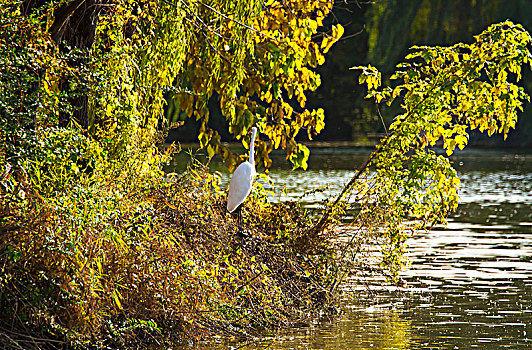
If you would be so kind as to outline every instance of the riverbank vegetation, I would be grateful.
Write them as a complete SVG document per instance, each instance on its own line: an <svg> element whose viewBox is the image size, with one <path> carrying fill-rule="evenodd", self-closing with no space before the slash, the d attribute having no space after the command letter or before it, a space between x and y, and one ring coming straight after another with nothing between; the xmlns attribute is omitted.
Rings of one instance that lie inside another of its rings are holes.
<svg viewBox="0 0 532 350"><path fill-rule="evenodd" d="M319 86L319 76L312 70L324 61L323 55L342 33L317 31L333 2L165 1L144 2L116 1L106 4L90 1L2 1L0 9L1 90L1 211L0 342L8 348L87 346L120 348L163 339L190 341L217 335L242 337L266 326L290 324L318 306L330 304L325 287L333 251L320 234L310 237L306 229L310 222L305 211L294 205L269 204L265 192L257 188L246 205L250 238L242 241L235 237L235 221L225 210L225 189L220 187L219 179L200 166L173 177L161 172L178 147L160 148L167 130L181 122L163 117L167 100L177 101L181 115L202 121L201 144L211 156L219 154L231 170L243 159L222 145L216 131L210 128L208 106L215 102L227 118L230 132L248 147L247 130L258 124L264 139L257 142L257 159L266 167L271 164L267 153L274 148L284 148L295 166L305 167L308 149L293 140L303 127L311 135L323 128L323 110L305 110L306 92Z"/></svg>
<svg viewBox="0 0 532 350"><path fill-rule="evenodd" d="M449 160L428 148L442 141L448 153L467 144L467 127L505 134L515 124L515 113L527 96L518 85L522 63L530 63L530 37L522 27L509 23L493 26L476 38L476 44L442 48L418 48L396 75L402 82L393 89L378 90L381 76L373 67L362 68L361 82L368 84L369 96L380 102L402 97L405 113L397 118L386 138L337 199L328 201L317 220L297 203L272 203L262 184L256 184L244 207L246 238L236 236L236 219L225 211L226 193L218 176L199 163L180 174L165 174L162 169L180 147L162 147L165 131L181 122L164 118L167 99L183 118L196 118L202 122L198 141L210 156L219 155L230 170L246 157L234 154L220 142L219 134L209 125L209 108L219 108L226 119L229 132L249 149L247 131L256 124L261 135L256 147L259 166L266 170L271 164L268 153L280 147L295 167L305 168L310 151L294 139L302 129L311 136L324 128L323 110L306 110L306 93L318 87L321 78L314 72L331 46L343 33L340 25L327 32L318 31L333 2L291 2L197 1L114 2L108 6L89 1L21 2L2 1L0 21L1 76L0 109L1 133L0 274L0 342L11 348L86 347L105 348L144 347L147 343L186 342L218 336L239 338L259 334L263 329L289 325L334 308L340 281L365 265L364 245L371 242L382 246L381 266L395 273L401 268L405 241L411 231L444 221L447 213L457 206L459 182ZM357 215L349 237L339 240L333 225L347 209Z"/></svg>
<svg viewBox="0 0 532 350"><path fill-rule="evenodd" d="M240 338L256 334L265 327L288 325L305 318L308 313L329 305L327 262L332 265L333 250L323 234L308 236L309 217L297 206L268 203L265 192L256 187L244 209L248 238L242 240L236 233L236 221L225 211L226 193L219 185L219 178L198 167L179 175L155 178L92 178L71 184L68 193L44 199L37 190L31 191L13 178L7 184L17 187L18 198L4 196L2 246L2 343L22 348L43 346L47 343L119 348L166 341L188 342L217 335Z"/></svg>

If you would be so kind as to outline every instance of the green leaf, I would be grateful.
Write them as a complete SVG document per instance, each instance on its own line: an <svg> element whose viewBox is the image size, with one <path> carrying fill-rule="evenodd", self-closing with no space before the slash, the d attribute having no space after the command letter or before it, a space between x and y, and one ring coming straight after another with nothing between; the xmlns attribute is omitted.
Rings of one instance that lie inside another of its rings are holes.
<svg viewBox="0 0 532 350"><path fill-rule="evenodd" d="M310 150L305 146L301 144L297 144L296 149L291 153L289 158L290 162L294 165L293 169L301 168L304 170L306 170L308 166L307 162L310 155Z"/></svg>

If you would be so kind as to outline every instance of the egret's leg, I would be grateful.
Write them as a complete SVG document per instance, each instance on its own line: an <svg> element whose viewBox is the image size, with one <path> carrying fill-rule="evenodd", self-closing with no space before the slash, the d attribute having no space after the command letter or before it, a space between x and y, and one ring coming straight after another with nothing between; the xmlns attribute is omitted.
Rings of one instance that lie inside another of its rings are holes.
<svg viewBox="0 0 532 350"><path fill-rule="evenodd" d="M237 235L240 237L244 237L242 227L243 223L242 212L242 205L240 205L237 209L237 227L238 225Z"/></svg>

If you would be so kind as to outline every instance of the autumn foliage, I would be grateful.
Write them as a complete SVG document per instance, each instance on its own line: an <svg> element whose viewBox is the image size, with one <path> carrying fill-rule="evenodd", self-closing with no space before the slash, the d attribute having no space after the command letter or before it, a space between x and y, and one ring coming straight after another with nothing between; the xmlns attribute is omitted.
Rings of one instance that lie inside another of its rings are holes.
<svg viewBox="0 0 532 350"><path fill-rule="evenodd" d="M506 136L510 128L515 128L518 112L523 110L523 105L530 98L518 84L522 78L521 70L524 63L532 67L532 57L528 48L532 40L530 34L520 25L508 21L490 26L476 37L472 44L459 43L448 47L413 47L405 62L398 65L395 74L390 78L394 83L381 89L381 73L374 67L352 67L361 71L359 82L367 85L368 92L367 97L389 105L396 100L400 101L403 113L397 116L389 127L389 131L370 158L363 176L350 184L351 190L345 193L354 193L361 208L354 222L359 227L370 227L373 234L383 239L384 260L388 266L399 266L404 249L403 243L415 230L429 228L438 223L445 223L447 215L458 207L460 181L449 157L457 149L462 150L467 145L470 133L474 130L485 132L490 136L496 133ZM447 156L442 155L435 146L440 146Z"/></svg>
<svg viewBox="0 0 532 350"><path fill-rule="evenodd" d="M166 175L162 169L179 147L161 147L166 129L174 125L163 116L167 101L176 101L187 117L199 119L204 126L198 140L211 154L220 153L230 168L240 160L220 144L216 132L208 128L208 102L217 101L235 137L241 138L254 123L269 142L261 141L258 147L266 166L270 165L266 154L274 148L284 147L295 164L303 167L309 152L293 140L302 127L312 134L323 129L323 111L305 111L306 92L319 86L319 78L313 69L324 60L321 51L328 49L341 33L318 33L319 23L329 12L333 2L165 1L116 1L106 4L84 1L19 2L4 0L0 3L0 58L1 62L0 145L0 343L15 347L120 347L163 341L169 337L182 342L218 335L241 337L258 333L264 326L287 325L328 302L327 267L317 262L331 260L334 254L322 236L305 236L311 220L299 206L268 204L265 193L256 187L249 203L257 207L254 218L245 224L253 237L243 242L235 235L235 220L223 209L226 195L217 178L199 166L179 175Z"/></svg>
<svg viewBox="0 0 532 350"><path fill-rule="evenodd" d="M307 92L315 90L320 84L320 77L314 69L325 62L324 54L342 36L343 30L341 25L334 26L331 32L319 32L325 18L332 9L332 1L295 1L266 1L244 26L244 19L231 16L219 16L217 20L222 29L218 35L200 31L195 33L193 44L187 56L183 74L191 90L173 94L172 98L176 108L188 117L193 117L201 122L199 137L200 145L206 148L210 156L219 154L231 170L242 160L221 144L219 133L209 127L210 112L206 105L214 98L228 124L229 132L237 139L244 138L253 125L258 126L260 133L266 137L264 141L259 140L257 146L259 162L267 169L272 165L268 154L274 149L286 149L287 158L297 167L305 168L309 152L307 147L295 141L295 137L304 129L310 139L324 128L324 113L322 109L306 110ZM207 14L216 16L207 8ZM205 56L217 58L208 61Z"/></svg>
<svg viewBox="0 0 532 350"><path fill-rule="evenodd" d="M530 63L530 36L523 28L509 22L489 27L473 44L417 48L398 69L396 86L381 89L380 73L371 66L363 67L360 82L368 84L368 95L380 103L400 99L405 112L397 117L384 140L338 198L327 203L325 213L317 223L298 203L269 203L267 192L257 183L244 208L249 239L235 237L235 221L224 209L226 195L217 175L198 165L181 174L165 174L162 169L180 147L162 145L167 130L180 124L164 115L170 104L184 117L200 121L199 143L211 157L218 153L231 170L242 160L221 143L219 133L209 126L212 106L219 108L231 134L249 148L247 132L253 125L259 128L257 163L269 168L271 150L282 148L295 167L306 167L309 149L295 141L298 134L305 131L310 138L324 128L324 110L307 110L307 94L321 84L315 68L324 62L324 55L341 36L344 28L337 24L327 31L320 27L333 6L333 1L160 0L144 2L120 0L97 4L94 0L22 1L0 0L0 269L0 341L14 347L82 347L118 348L164 342L169 336L184 342L217 335L240 337L259 334L265 327L286 326L332 304L341 280L354 271L362 243L379 243L383 253L382 266L396 273L401 266L405 240L412 231L441 222L458 203L459 181L449 159L431 148L441 143L447 154L466 145L470 129L506 134L515 124L516 113L527 96L518 85L522 63ZM349 239L337 241L330 226L347 209L356 216ZM71 25L74 19L94 26Z"/></svg>

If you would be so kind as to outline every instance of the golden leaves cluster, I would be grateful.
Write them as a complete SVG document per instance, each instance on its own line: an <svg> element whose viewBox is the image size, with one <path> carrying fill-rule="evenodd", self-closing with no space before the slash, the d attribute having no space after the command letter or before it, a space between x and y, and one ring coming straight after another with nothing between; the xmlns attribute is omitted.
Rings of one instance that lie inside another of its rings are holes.
<svg viewBox="0 0 532 350"><path fill-rule="evenodd" d="M183 8L184 2L153 1L141 3L129 0L120 0L112 7L102 10L95 34L95 40L91 53L92 88L89 92L89 126L91 134L98 139L103 140L109 154L121 159L133 162L141 168L150 169L157 156L154 145L158 136L167 91L174 88L175 79L182 70L184 65L189 39L185 24L187 15Z"/></svg>
<svg viewBox="0 0 532 350"><path fill-rule="evenodd" d="M389 87L379 90L380 82L380 73L373 67L354 67L359 69L363 68L359 81L368 85L368 97L374 97L377 103L384 101L390 105L398 96L402 96L405 113L397 117L390 128L395 129L412 128L416 129L420 146L434 146L438 141L442 143L447 155L451 155L456 147L463 149L469 138L468 131L476 129L489 135L500 132L506 138L510 129L515 127L518 111L523 111L523 102L529 100L528 96L517 83L521 80L521 68L524 63L532 66L532 57L527 47L531 41L530 35L521 25L508 22L493 25L477 36L472 44L459 43L449 47L412 47L415 51L405 57L409 62L399 64L398 69L391 78L400 82L393 89Z"/></svg>
<svg viewBox="0 0 532 350"><path fill-rule="evenodd" d="M358 223L379 228L374 233L383 236L388 243L383 256L393 265L399 258L409 231L433 225L438 222L444 222L448 213L458 206L460 181L448 157L452 155L456 148L463 149L468 144L470 132L475 129L490 134L499 133L506 137L510 129L515 127L518 111L523 111L523 103L530 98L517 83L521 80L521 69L524 64L532 65L532 56L528 48L532 40L530 35L521 25L508 22L491 25L470 44L459 43L449 47L413 47L413 52L407 56L405 63L400 63L391 79L397 82L390 87L380 88L381 80L380 72L373 66L352 68L361 70L360 83L365 83L368 88L367 98L373 98L378 103L386 102L389 106L395 99L400 99L404 113L396 117L389 128L390 132L378 147L370 165L376 170L367 174L367 183L359 187L361 208ZM447 156L440 155L432 148L437 145L441 145Z"/></svg>
<svg viewBox="0 0 532 350"><path fill-rule="evenodd" d="M200 145L212 156L219 154L231 170L245 157L235 155L221 143L219 132L213 129L209 121L215 116L224 118L230 134L246 143L251 126L258 126L263 138L257 143L258 159L267 169L272 163L268 155L274 148L284 148L295 166L305 167L309 152L307 148L294 140L297 134L305 130L309 139L324 128L324 114L322 109L310 110L306 108L308 92L316 89L322 81L314 69L325 61L324 55L343 33L341 25L335 25L330 33L318 33L331 9L334 1L291 1L167 0L157 0L141 3L130 0L118 0L115 6L103 9L96 31L96 37L91 54L95 59L90 63L93 76L89 102L89 126L93 135L107 141L108 154L120 154L126 158L136 154L136 159L148 159L160 126L188 118L194 118L200 123L199 136ZM175 105L174 114L165 116L164 105L169 100Z"/></svg>
<svg viewBox="0 0 532 350"><path fill-rule="evenodd" d="M308 92L316 89L322 81L314 69L325 62L323 54L339 39L343 32L341 25L336 25L330 33L318 33L324 19L332 8L333 1L270 1L253 5L247 3L225 10L218 6L219 11L203 12L215 25L200 26L192 34L194 38L187 56L187 64L181 79L189 90L175 95L178 109L189 117L195 117L201 124L199 139L202 147L207 148L209 155L220 154L230 169L235 167L244 157L238 157L221 144L219 134L209 126L210 110L206 105L215 98L223 117L227 120L229 132L237 139L246 138L251 126L256 125L265 140L258 140L258 160L267 168L272 164L268 155L273 149L282 148L287 151L287 158L293 161L295 166L305 168L309 152L307 148L295 141L295 136L304 129L310 138L324 129L324 114L322 109L310 110L306 108ZM242 14L242 7L252 10Z"/></svg>

